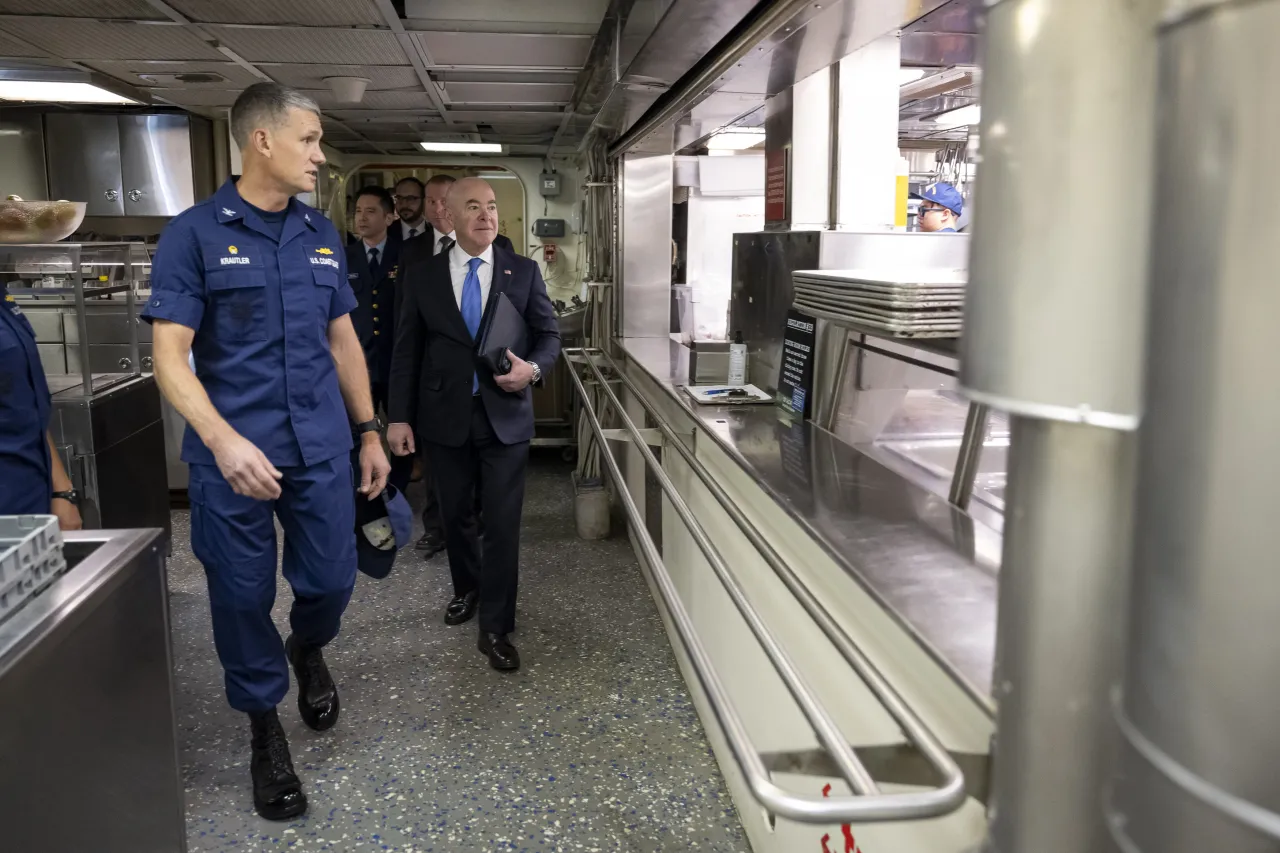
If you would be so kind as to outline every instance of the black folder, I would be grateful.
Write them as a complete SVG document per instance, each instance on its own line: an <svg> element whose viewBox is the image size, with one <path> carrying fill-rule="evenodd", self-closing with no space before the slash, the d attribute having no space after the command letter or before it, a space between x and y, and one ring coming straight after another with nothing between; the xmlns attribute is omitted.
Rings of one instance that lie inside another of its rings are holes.
<svg viewBox="0 0 1280 853"><path fill-rule="evenodd" d="M528 329L524 317L514 306L505 293L499 293L482 321L476 349L477 369L487 370L495 375L505 375L511 371L513 365L507 355L507 349L522 357L527 350Z"/></svg>

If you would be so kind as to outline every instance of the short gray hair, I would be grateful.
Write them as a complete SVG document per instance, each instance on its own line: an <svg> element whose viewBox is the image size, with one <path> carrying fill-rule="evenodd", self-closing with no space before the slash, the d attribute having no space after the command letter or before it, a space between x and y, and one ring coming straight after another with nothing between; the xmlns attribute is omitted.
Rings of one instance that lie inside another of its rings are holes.
<svg viewBox="0 0 1280 853"><path fill-rule="evenodd" d="M320 109L314 100L297 90L272 82L261 82L248 87L237 98L231 110L230 128L233 139L241 149L248 147L253 130L265 127L277 127L284 123L291 109L298 109L320 115Z"/></svg>

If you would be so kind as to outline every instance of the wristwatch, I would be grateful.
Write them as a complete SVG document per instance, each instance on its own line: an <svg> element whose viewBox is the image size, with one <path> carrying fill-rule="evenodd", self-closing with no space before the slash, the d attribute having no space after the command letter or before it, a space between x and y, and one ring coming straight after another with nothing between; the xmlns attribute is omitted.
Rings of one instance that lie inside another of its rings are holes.
<svg viewBox="0 0 1280 853"><path fill-rule="evenodd" d="M381 432L383 425L380 419L376 416L371 420L360 423L356 425L356 432L359 436L369 432Z"/></svg>
<svg viewBox="0 0 1280 853"><path fill-rule="evenodd" d="M70 503L74 506L78 506L80 501L79 495L77 491L73 489L71 490L52 492L52 499L61 499Z"/></svg>
<svg viewBox="0 0 1280 853"><path fill-rule="evenodd" d="M542 373L540 367L536 363L530 362L529 363L532 368L533 372L532 382L536 384L540 382L542 377Z"/></svg>

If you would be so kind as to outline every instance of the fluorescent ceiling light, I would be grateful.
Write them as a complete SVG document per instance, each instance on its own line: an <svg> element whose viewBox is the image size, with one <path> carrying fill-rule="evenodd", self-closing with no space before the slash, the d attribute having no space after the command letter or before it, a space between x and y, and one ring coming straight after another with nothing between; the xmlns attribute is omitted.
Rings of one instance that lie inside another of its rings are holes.
<svg viewBox="0 0 1280 853"><path fill-rule="evenodd" d="M900 77L899 81L900 85L904 85L922 78L926 73L926 69L920 68L913 68L905 67L900 69Z"/></svg>
<svg viewBox="0 0 1280 853"><path fill-rule="evenodd" d="M980 120L980 109L979 105L974 104L944 113L934 118L933 122L940 127L949 128L977 125Z"/></svg>
<svg viewBox="0 0 1280 853"><path fill-rule="evenodd" d="M706 147L710 150L745 150L765 141L765 130L757 128L736 128L721 131L714 134L708 139Z"/></svg>
<svg viewBox="0 0 1280 853"><path fill-rule="evenodd" d="M434 152L461 153L503 153L503 145L495 143L447 142L424 141L419 143L425 151Z"/></svg>
<svg viewBox="0 0 1280 853"><path fill-rule="evenodd" d="M475 177L487 180L518 179L516 174L509 172L483 172L475 175Z"/></svg>
<svg viewBox="0 0 1280 853"><path fill-rule="evenodd" d="M91 84L80 82L63 82L0 80L0 101L49 102L99 104L135 104L139 102Z"/></svg>

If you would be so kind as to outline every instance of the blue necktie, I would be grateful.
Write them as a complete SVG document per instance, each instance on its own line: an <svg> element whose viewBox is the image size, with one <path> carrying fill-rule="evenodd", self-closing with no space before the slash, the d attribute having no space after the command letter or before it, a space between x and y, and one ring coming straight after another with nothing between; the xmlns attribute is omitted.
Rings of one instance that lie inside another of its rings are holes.
<svg viewBox="0 0 1280 853"><path fill-rule="evenodd" d="M468 270L464 280L461 304L461 313L469 332L474 340L477 336L483 312L481 293L481 285L478 274L478 269L483 262L482 258L471 258L468 262ZM473 395L477 393L479 389L478 376L473 376Z"/></svg>

